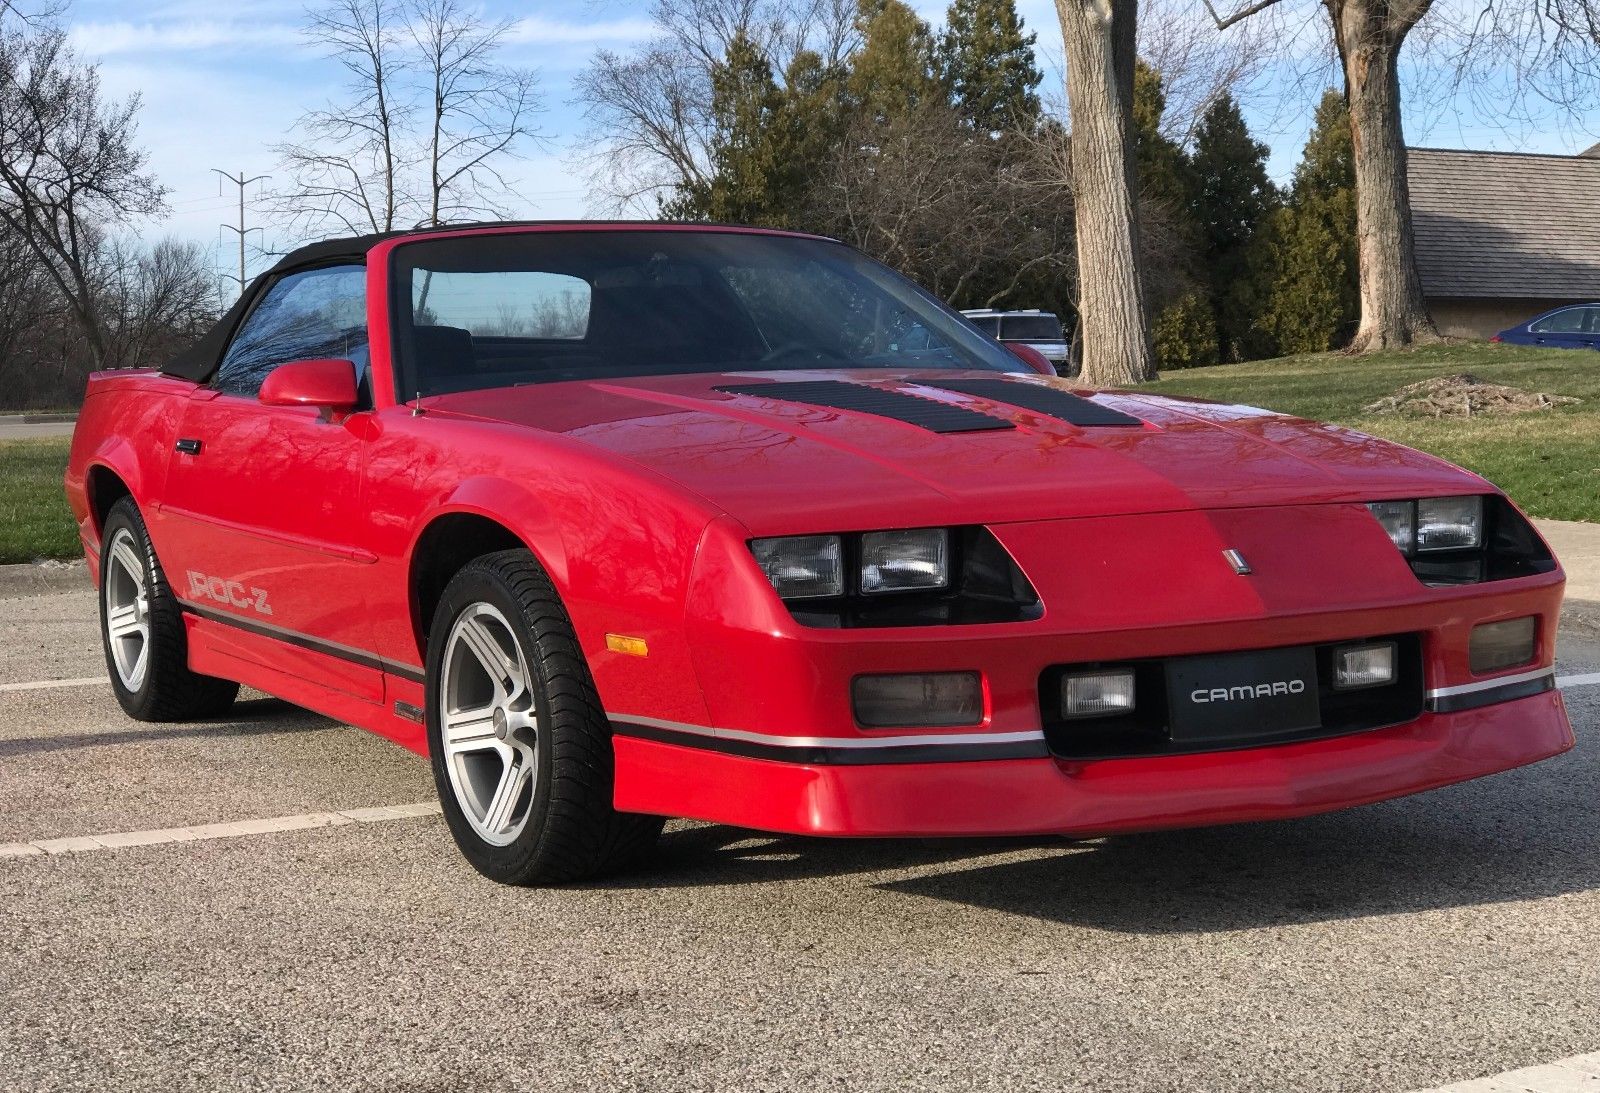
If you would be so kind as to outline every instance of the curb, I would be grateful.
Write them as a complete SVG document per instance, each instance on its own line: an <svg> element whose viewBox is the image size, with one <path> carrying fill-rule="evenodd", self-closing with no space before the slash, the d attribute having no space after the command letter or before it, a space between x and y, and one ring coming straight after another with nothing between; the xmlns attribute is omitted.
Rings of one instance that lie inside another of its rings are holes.
<svg viewBox="0 0 1600 1093"><path fill-rule="evenodd" d="M0 414L0 425L70 423L76 421L78 415L74 413L14 413L10 414Z"/></svg>
<svg viewBox="0 0 1600 1093"><path fill-rule="evenodd" d="M27 563L0 565L0 598L43 595L57 592L90 590L91 586L85 561L78 560L67 562Z"/></svg>

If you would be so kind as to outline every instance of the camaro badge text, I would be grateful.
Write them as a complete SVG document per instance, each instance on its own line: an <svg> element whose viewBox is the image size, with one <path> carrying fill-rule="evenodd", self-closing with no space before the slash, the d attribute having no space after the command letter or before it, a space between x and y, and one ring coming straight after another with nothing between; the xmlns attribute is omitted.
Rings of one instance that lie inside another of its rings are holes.
<svg viewBox="0 0 1600 1093"><path fill-rule="evenodd" d="M1190 696L1191 701L1198 704L1231 701L1239 701L1278 696L1297 695L1306 692L1306 682L1300 679L1284 680L1248 685L1195 689Z"/></svg>
<svg viewBox="0 0 1600 1093"><path fill-rule="evenodd" d="M1252 569L1241 553L1235 549L1230 548L1223 551L1224 557L1232 567L1235 573L1239 575L1248 575L1252 573Z"/></svg>

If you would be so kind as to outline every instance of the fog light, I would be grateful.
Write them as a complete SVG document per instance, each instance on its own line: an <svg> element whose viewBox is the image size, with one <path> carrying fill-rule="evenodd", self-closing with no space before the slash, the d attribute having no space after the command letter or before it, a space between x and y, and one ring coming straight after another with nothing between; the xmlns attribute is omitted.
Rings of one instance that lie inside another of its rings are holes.
<svg viewBox="0 0 1600 1093"><path fill-rule="evenodd" d="M869 675L855 677L852 684L853 707L857 722L866 728L977 725L983 720L983 703L981 679L978 672L946 672L940 673Z"/></svg>
<svg viewBox="0 0 1600 1093"><path fill-rule="evenodd" d="M1063 718L1074 719L1109 716L1133 712L1135 705L1135 677L1132 669L1114 669L1102 671L1068 674L1061 680L1061 710Z"/></svg>
<svg viewBox="0 0 1600 1093"><path fill-rule="evenodd" d="M1534 659L1536 650L1537 618L1531 616L1522 618L1476 626L1471 633L1469 657L1470 670L1476 675L1529 663Z"/></svg>
<svg viewBox="0 0 1600 1093"><path fill-rule="evenodd" d="M1396 644L1391 641L1339 647L1334 651L1334 688L1338 690L1352 690L1385 685L1393 682L1395 677Z"/></svg>

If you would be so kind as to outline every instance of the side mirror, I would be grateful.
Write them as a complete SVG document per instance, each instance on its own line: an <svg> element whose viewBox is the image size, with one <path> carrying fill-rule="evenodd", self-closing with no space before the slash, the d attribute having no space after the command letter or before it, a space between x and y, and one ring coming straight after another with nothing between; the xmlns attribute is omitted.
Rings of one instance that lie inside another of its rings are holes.
<svg viewBox="0 0 1600 1093"><path fill-rule="evenodd" d="M1001 344L1014 355L1035 371L1045 375L1054 376L1058 374L1054 365L1041 353L1026 343L1010 341L1005 341Z"/></svg>
<svg viewBox="0 0 1600 1093"><path fill-rule="evenodd" d="M352 411L359 403L356 368L352 361L343 359L307 359L282 364L269 373L261 386L258 397L262 404L276 406L303 406L314 407L330 413L346 413Z"/></svg>

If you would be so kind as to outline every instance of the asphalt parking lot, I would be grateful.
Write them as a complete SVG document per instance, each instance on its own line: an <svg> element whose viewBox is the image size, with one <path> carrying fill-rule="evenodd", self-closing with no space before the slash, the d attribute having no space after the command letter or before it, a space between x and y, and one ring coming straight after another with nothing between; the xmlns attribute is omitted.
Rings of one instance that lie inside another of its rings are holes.
<svg viewBox="0 0 1600 1093"><path fill-rule="evenodd" d="M712 825L673 824L650 871L616 883L556 890L511 890L483 882L458 856L439 817L340 812L430 801L433 789L424 762L379 739L264 697L241 702L226 722L154 727L124 719L104 684L18 689L12 685L103 676L89 591L36 592L0 602L0 844L311 815L298 829L0 859L0 1089L596 1089L1415 1090L1600 1050L1600 685L1564 692L1581 740L1575 752L1538 766L1409 799L1306 820L1084 842L831 842L762 836ZM1568 642L1558 667L1565 676L1600 670L1600 646Z"/></svg>

